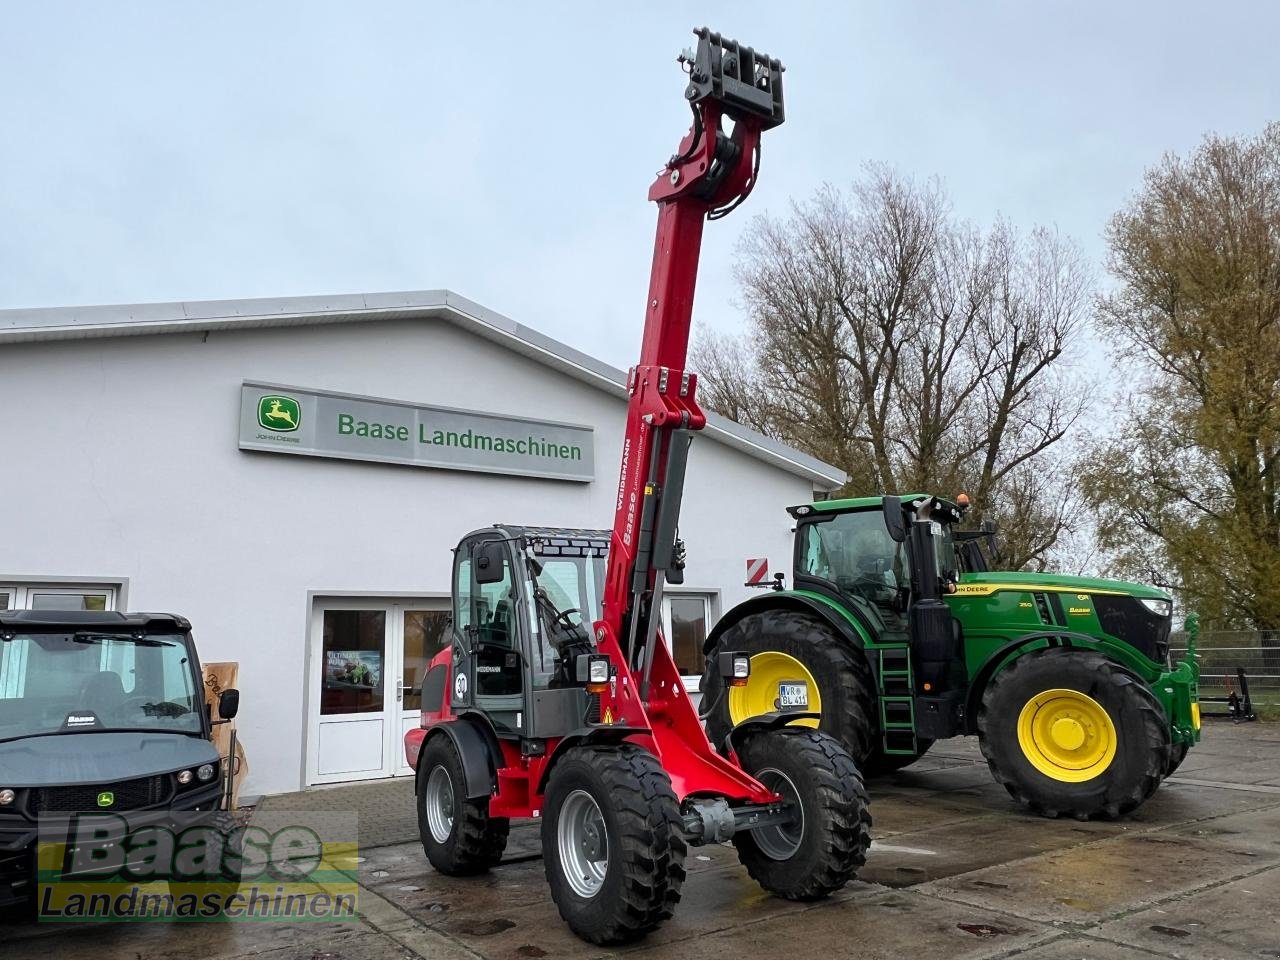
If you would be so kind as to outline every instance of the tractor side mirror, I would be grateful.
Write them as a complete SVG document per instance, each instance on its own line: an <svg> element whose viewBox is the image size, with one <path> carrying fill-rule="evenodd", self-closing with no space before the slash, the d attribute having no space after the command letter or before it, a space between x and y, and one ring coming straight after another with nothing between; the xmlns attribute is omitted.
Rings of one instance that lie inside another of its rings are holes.
<svg viewBox="0 0 1280 960"><path fill-rule="evenodd" d="M220 693L218 704L218 710L220 718L224 720L231 720L238 714L239 700L239 691L235 688L226 688Z"/></svg>
<svg viewBox="0 0 1280 960"><path fill-rule="evenodd" d="M497 540L490 540L480 544L474 553L475 582L482 585L502 582L506 577L504 567L504 542Z"/></svg>
<svg viewBox="0 0 1280 960"><path fill-rule="evenodd" d="M906 523L903 515L901 499L895 496L884 496L883 501L883 508L885 525L892 539L901 544L907 540L908 533Z"/></svg>

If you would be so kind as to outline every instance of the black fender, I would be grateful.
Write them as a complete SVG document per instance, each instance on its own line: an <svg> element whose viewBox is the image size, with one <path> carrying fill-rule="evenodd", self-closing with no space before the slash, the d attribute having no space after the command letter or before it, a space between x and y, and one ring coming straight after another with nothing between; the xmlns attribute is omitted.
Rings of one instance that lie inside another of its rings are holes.
<svg viewBox="0 0 1280 960"><path fill-rule="evenodd" d="M774 730L782 727L797 719L808 719L821 720L821 714L807 711L776 711L748 718L735 726L727 736L724 746L726 750L730 750L736 755L743 739L750 734Z"/></svg>
<svg viewBox="0 0 1280 960"><path fill-rule="evenodd" d="M1098 638L1078 632L1058 629L1032 632L1015 638L995 650L970 681L965 701L963 731L967 735L977 735L977 716L985 687L1000 667L1019 649L1037 641L1049 641L1050 647L1058 646L1071 647L1073 640L1083 641L1090 650L1098 646Z"/></svg>
<svg viewBox="0 0 1280 960"><path fill-rule="evenodd" d="M489 798L496 788L496 771L505 762L495 734L484 720L475 718L468 714L463 714L455 720L434 725L424 739L424 751L427 742L436 737L446 736L450 739L460 758L464 773L467 799ZM421 771L415 781L415 793L421 776ZM419 771L426 769L420 765Z"/></svg>
<svg viewBox="0 0 1280 960"><path fill-rule="evenodd" d="M809 597L789 592L771 591L765 594L742 602L723 615L710 632L704 644L704 655L709 655L718 643L721 635L732 626L749 616L772 610L793 610L811 614L829 624L850 646L860 650L864 650L864 640L852 624L829 605Z"/></svg>
<svg viewBox="0 0 1280 960"><path fill-rule="evenodd" d="M578 728L566 735L557 742L550 755L537 785L536 793L540 795L544 793L552 769L558 760L573 747L585 744L616 744L633 735L649 735L652 731L646 727L636 727L620 725L603 725Z"/></svg>

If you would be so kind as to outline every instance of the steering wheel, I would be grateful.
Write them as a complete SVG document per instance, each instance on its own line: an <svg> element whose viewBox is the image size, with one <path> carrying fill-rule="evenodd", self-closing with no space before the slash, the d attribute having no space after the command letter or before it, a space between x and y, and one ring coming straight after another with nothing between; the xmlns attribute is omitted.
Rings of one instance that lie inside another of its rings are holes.
<svg viewBox="0 0 1280 960"><path fill-rule="evenodd" d="M566 628L572 630L577 629L582 625L573 623L567 618L572 614L579 614L579 621L581 621L581 613L580 608L569 608L563 611L558 611L555 618L556 623L562 622Z"/></svg>

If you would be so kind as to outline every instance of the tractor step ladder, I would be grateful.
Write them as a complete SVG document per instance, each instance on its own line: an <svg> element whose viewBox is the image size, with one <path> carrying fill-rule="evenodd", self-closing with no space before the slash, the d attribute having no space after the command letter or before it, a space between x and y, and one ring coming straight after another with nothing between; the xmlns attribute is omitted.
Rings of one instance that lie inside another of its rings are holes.
<svg viewBox="0 0 1280 960"><path fill-rule="evenodd" d="M883 753L895 755L915 755L918 751L914 713L914 693L915 687L909 645L902 644L877 647L877 688Z"/></svg>

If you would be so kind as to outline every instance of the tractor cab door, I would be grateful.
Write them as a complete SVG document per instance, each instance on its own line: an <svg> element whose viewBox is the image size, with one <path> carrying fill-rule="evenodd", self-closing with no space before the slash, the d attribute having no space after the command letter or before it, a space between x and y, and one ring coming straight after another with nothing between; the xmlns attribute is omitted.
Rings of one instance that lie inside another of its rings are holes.
<svg viewBox="0 0 1280 960"><path fill-rule="evenodd" d="M486 531L462 541L455 555L453 600L454 606L454 709L477 708L487 714L498 732L518 733L524 709L524 671L521 644L522 621L520 596L510 544L495 531Z"/></svg>

